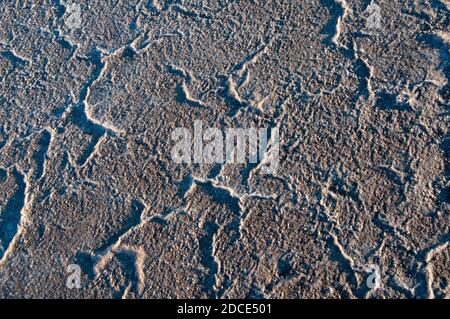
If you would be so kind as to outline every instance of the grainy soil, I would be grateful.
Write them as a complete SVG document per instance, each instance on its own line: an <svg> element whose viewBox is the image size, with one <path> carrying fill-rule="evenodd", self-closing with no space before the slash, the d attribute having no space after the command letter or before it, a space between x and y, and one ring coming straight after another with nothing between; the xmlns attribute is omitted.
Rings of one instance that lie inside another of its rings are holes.
<svg viewBox="0 0 450 319"><path fill-rule="evenodd" d="M450 1L444 0L251 0L150 0L16 1L0 1L0 298L450 298L449 104L450 100ZM173 131L180 127L193 131L195 120L226 133L226 128L265 128L279 130L278 168L270 173L264 172L261 163L177 163L172 159Z"/></svg>

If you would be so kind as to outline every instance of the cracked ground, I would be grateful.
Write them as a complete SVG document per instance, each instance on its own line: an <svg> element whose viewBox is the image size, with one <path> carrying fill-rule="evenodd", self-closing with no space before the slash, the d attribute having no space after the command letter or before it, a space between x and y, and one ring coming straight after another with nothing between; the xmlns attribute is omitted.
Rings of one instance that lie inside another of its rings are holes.
<svg viewBox="0 0 450 319"><path fill-rule="evenodd" d="M7 1L0 1L0 298L450 298L449 89L450 2L446 0L381 0L381 26L368 29L370 0L222 0L76 1L79 12L67 1ZM256 164L176 164L171 157L171 134L176 127L192 128L195 120L222 130L232 127L278 128L280 136L279 167L275 174L263 174ZM69 289L66 284L70 264L81 268L81 288ZM371 267L379 267L379 286L370 289Z"/></svg>

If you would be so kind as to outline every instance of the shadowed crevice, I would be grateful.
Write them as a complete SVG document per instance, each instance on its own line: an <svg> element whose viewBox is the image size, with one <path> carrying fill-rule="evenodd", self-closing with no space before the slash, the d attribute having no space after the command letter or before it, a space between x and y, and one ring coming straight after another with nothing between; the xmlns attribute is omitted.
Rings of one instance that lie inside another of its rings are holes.
<svg viewBox="0 0 450 319"><path fill-rule="evenodd" d="M18 188L14 194L10 199L0 214L0 260L2 260L6 251L17 233L19 229L20 223L22 216L22 212L26 203L26 190L27 186L26 183L25 176L21 173L15 168L11 171L16 181Z"/></svg>

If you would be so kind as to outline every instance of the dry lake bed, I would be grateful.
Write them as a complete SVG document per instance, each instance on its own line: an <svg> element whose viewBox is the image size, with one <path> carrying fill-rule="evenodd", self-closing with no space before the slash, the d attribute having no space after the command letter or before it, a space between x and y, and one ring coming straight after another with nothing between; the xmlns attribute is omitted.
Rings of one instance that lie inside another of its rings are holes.
<svg viewBox="0 0 450 319"><path fill-rule="evenodd" d="M450 2L446 0L162 0L8 1L0 1L0 298L450 298L450 132Z"/></svg>

